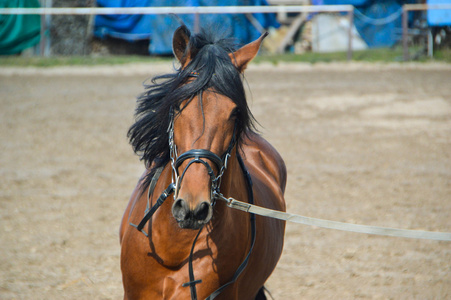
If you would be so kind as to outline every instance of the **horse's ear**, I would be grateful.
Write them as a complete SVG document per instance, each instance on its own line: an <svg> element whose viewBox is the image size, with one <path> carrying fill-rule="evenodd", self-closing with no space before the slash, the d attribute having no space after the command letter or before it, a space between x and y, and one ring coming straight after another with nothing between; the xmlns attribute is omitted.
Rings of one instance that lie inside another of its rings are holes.
<svg viewBox="0 0 451 300"><path fill-rule="evenodd" d="M233 63L240 73L243 73L246 68L248 63L256 56L263 40L268 34L268 32L265 32L256 40L244 46L236 51L232 53L229 53L229 57L230 57Z"/></svg>
<svg viewBox="0 0 451 300"><path fill-rule="evenodd" d="M190 57L189 49L187 49L191 34L188 28L184 25L183 25L176 29L174 33L173 40L173 52L177 59L178 59L182 66L185 66L187 61L191 58Z"/></svg>

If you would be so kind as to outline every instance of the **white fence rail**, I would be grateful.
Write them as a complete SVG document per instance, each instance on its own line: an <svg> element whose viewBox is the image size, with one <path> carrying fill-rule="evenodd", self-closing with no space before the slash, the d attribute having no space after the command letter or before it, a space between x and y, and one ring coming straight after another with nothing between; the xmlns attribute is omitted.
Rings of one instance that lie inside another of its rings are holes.
<svg viewBox="0 0 451 300"><path fill-rule="evenodd" d="M237 14L260 13L302 13L306 14L310 13L339 12L346 12L349 18L350 24L348 35L348 59L352 59L352 26L354 18L354 7L351 5L320 5L316 6L304 5L295 5L291 6L281 5L275 5L273 6L208 6L192 7L127 7L107 8L97 7L75 8L50 8L46 7L42 8L0 8L0 15L41 15L42 24L46 15L99 15L122 14L152 14L156 15L165 14L174 14L178 15L185 14ZM409 11L439 10L444 9L451 9L451 4L404 4L403 9L402 21L403 27L403 38L404 60L409 60L408 49L408 20L407 16ZM44 29L41 32L41 51L43 47L44 35Z"/></svg>
<svg viewBox="0 0 451 300"><path fill-rule="evenodd" d="M335 12L351 12L355 8L351 5L325 5L311 6L307 5L299 6L286 6L283 5L279 6L210 6L188 7L100 7L72 8L6 8L0 9L0 14L17 14L52 15L98 15L121 14L232 14L255 13L296 13Z"/></svg>
<svg viewBox="0 0 451 300"><path fill-rule="evenodd" d="M52 15L95 15L128 14L151 14L155 15L168 14L174 14L178 15L187 14L192 14L196 15L205 14L239 14L262 13L299 13L303 14L314 13L322 13L326 12L330 13L343 12L347 13L349 18L350 24L348 34L348 60L352 59L352 27L354 15L354 7L351 5L320 5L316 6L302 5L284 6L286 5L279 5L275 6L216 6L184 7L121 7L113 8L97 7L75 8L6 8L0 9L0 15L8 15L12 14L17 15L41 15L41 54L44 53L45 34L45 16Z"/></svg>

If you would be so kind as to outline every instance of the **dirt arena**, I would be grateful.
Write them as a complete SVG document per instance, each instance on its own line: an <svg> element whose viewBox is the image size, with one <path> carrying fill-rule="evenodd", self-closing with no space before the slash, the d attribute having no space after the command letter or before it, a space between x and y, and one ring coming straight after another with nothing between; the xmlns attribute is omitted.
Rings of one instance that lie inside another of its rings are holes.
<svg viewBox="0 0 451 300"><path fill-rule="evenodd" d="M148 77L170 71L172 64L157 64L102 67L67 67L47 69L0 68L0 254L0 299L122 299L122 288L119 258L118 227L129 196L143 170L142 165L127 142L126 133L132 122L136 96L143 90L142 83ZM284 65L251 65L246 76L251 92L248 98L263 135L279 150L286 162L289 174L286 197L289 212L311 217L369 225L435 231L451 232L451 64L352 64ZM373 236L318 228L288 223L283 255L267 286L275 299L451 299L451 243L435 241Z"/></svg>

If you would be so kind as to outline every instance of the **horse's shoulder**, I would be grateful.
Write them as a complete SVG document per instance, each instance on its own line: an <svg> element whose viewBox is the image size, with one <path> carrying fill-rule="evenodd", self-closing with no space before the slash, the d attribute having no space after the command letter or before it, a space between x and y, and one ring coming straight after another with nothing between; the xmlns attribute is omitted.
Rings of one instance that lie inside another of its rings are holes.
<svg viewBox="0 0 451 300"><path fill-rule="evenodd" d="M244 138L242 149L245 162L248 162L249 166L257 170L258 171L270 176L278 183L283 192L285 189L287 174L286 166L284 160L275 148L265 139L261 135L254 133L248 133L245 139Z"/></svg>
<svg viewBox="0 0 451 300"><path fill-rule="evenodd" d="M129 226L129 221L131 213L134 207L142 194L142 187L141 183L142 181L148 173L149 172L147 169L141 177L131 195L125 211L123 215L122 220L120 227L119 234L120 243L122 243L122 240L125 234L126 230Z"/></svg>

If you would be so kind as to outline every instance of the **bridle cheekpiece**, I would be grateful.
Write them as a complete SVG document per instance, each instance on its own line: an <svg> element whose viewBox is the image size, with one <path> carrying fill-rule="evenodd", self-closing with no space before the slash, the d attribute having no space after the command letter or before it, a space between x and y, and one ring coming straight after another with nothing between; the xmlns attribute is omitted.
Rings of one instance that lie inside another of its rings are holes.
<svg viewBox="0 0 451 300"><path fill-rule="evenodd" d="M236 143L236 130L237 124L235 123L233 135L228 147L221 157L211 151L204 149L192 149L178 155L176 146L174 140L174 113L172 107L169 114L168 138L169 144L169 152L171 164L173 170L172 175L172 181L175 186L174 199L177 199L178 194L181 182L184 177L186 172L191 165L195 163L199 163L205 166L210 177L211 181L211 189L210 193L211 203L212 207L215 203L215 200L220 193L221 179L227 167L228 161L231 155L231 152ZM188 160L191 159L180 175L179 174L178 169L184 161ZM207 160L211 161L216 167L218 171L217 177L213 169Z"/></svg>

